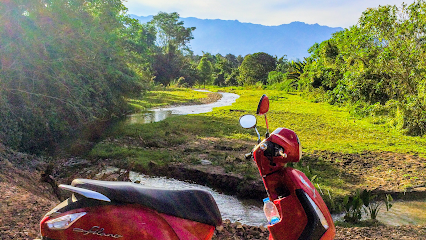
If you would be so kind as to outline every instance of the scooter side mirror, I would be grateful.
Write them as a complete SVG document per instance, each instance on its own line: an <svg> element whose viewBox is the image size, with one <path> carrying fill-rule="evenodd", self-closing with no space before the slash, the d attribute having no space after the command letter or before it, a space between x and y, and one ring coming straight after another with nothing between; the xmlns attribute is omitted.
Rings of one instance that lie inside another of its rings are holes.
<svg viewBox="0 0 426 240"><path fill-rule="evenodd" d="M269 98L264 94L261 98L259 102L256 114L261 115L263 115L267 113L269 109Z"/></svg>
<svg viewBox="0 0 426 240"><path fill-rule="evenodd" d="M255 116L247 114L240 117L239 122L242 127L246 129L248 129L256 127L257 121Z"/></svg>

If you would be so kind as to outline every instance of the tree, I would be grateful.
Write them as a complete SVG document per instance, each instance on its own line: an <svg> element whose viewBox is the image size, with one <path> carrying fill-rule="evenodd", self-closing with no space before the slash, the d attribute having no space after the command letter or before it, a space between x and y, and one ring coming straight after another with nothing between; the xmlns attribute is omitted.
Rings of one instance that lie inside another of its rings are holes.
<svg viewBox="0 0 426 240"><path fill-rule="evenodd" d="M185 28L183 21L179 21L179 14L175 12L171 13L161 12L154 16L152 21L148 23L155 27L157 34L157 46L165 50L172 45L178 50L189 50L187 45L193 38L192 32L197 28L193 27Z"/></svg>
<svg viewBox="0 0 426 240"><path fill-rule="evenodd" d="M246 84L250 85L254 84L259 81L266 85L269 72L275 70L277 61L277 59L266 53L260 52L258 53L250 54L245 57L244 60L239 68L239 73L238 82L241 84Z"/></svg>
<svg viewBox="0 0 426 240"><path fill-rule="evenodd" d="M181 77L184 77L185 73L191 72L191 69L184 69L191 66L187 64L189 57L184 55L186 54L190 55L192 53L187 45L191 39L193 39L192 33L195 29L195 27L185 28L183 21L179 21L179 14L175 12L170 14L162 12L153 17L153 20L147 24L156 30L156 43L159 48L155 53L153 59L153 67L155 78L153 80L164 85L168 86L172 80L177 80Z"/></svg>
<svg viewBox="0 0 426 240"><path fill-rule="evenodd" d="M204 84L204 88L206 83L211 83L212 79L213 67L211 63L207 58L208 57L205 57L201 58L200 62L197 68L199 71L199 75L201 83Z"/></svg>
<svg viewBox="0 0 426 240"><path fill-rule="evenodd" d="M286 55L284 55L284 56L278 59L277 62L276 71L283 73L284 73L288 72L291 67L291 62L288 60Z"/></svg>

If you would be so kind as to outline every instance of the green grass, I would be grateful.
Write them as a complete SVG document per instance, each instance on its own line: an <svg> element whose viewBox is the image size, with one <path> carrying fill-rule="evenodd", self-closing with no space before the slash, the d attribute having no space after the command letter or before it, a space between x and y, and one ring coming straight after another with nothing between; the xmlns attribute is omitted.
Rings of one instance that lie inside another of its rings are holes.
<svg viewBox="0 0 426 240"><path fill-rule="evenodd" d="M101 143L96 145L94 149L91 152L89 156L100 158L108 159L119 159L125 162L135 164L139 164L144 167L148 167L148 163L152 161L160 165L168 164L166 163L173 161L172 157L170 153L166 151L160 151L141 148L132 147L128 146L120 146L110 143Z"/></svg>
<svg viewBox="0 0 426 240"><path fill-rule="evenodd" d="M262 94L267 94L270 100L270 110L267 114L269 125L271 131L278 127L285 127L294 130L298 135L302 144L304 151L309 152L316 150L327 150L348 153L358 153L364 151L389 151L403 153L416 153L422 156L426 155L426 137L413 137L404 135L395 129L392 129L385 125L374 124L370 122L368 118L364 119L357 119L351 116L347 109L329 105L326 103L316 103L308 100L302 97L298 94L287 94L276 91L254 90L233 90L241 96L233 106L215 110L212 114L215 116L227 116L226 109L237 109L243 112L254 114L256 110L258 100ZM263 117L258 117L258 125L260 130L264 131L265 123ZM232 121L238 122L237 116L231 115ZM233 137L231 133L228 137Z"/></svg>

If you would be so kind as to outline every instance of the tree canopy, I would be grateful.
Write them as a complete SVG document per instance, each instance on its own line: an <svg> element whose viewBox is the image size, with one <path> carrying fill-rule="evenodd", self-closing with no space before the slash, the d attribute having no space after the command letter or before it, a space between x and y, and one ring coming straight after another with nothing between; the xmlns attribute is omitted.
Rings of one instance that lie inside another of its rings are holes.
<svg viewBox="0 0 426 240"><path fill-rule="evenodd" d="M239 68L239 74L238 81L240 84L251 85L257 82L261 82L266 85L269 72L275 70L277 62L277 59L266 53L260 52L258 53L250 54L245 56L244 60Z"/></svg>
<svg viewBox="0 0 426 240"><path fill-rule="evenodd" d="M202 57L199 64L197 68L199 71L200 83L204 85L204 87L206 83L211 83L212 79L213 67L211 63L207 58L208 57Z"/></svg>

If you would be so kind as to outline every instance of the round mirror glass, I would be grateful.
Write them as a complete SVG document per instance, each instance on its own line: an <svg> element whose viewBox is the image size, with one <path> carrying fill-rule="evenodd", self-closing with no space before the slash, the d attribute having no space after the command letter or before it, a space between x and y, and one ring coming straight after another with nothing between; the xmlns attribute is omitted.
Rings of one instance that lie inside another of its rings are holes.
<svg viewBox="0 0 426 240"><path fill-rule="evenodd" d="M255 127L257 122L256 117L253 115L242 115L244 116L240 117L240 121L239 119L240 124L242 127L247 129Z"/></svg>

